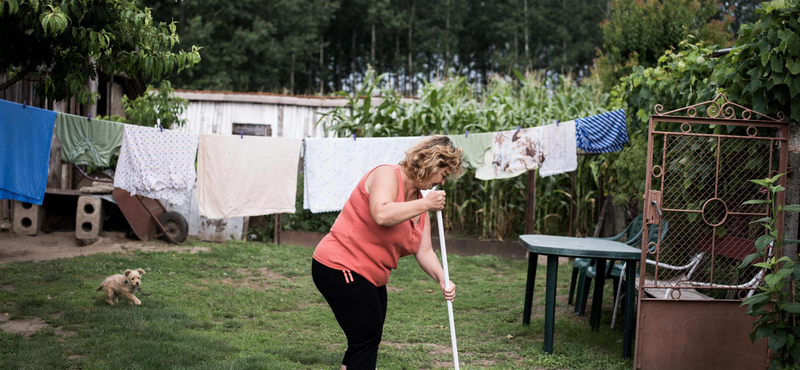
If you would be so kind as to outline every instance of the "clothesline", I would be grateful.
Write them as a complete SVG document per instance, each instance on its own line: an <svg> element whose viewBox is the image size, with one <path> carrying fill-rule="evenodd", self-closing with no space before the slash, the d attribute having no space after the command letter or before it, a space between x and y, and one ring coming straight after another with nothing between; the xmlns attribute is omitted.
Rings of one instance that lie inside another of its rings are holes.
<svg viewBox="0 0 800 370"><path fill-rule="evenodd" d="M46 183L53 124L56 120L56 135L62 144L62 161L108 168L114 155L119 153L114 185L130 192L181 204L196 184L196 195L201 215L211 218L237 217L278 213L293 213L296 194L297 165L304 145L304 207L315 213L340 210L359 178L377 165L400 162L407 151L424 137L352 138L313 138L299 139L211 134L194 134L179 130L166 130L87 118L0 101L0 116L5 118L0 129L5 140L15 139L28 145L4 145L5 154L0 161L0 173L8 174L0 184L0 198L21 200L41 204ZM577 148L595 153L619 149L627 139L623 110L550 125L489 133L448 135L457 147L463 149L465 166L476 170L476 177L484 180L513 177L536 168L544 176L573 171L577 168ZM33 170L38 176L26 177Z"/></svg>

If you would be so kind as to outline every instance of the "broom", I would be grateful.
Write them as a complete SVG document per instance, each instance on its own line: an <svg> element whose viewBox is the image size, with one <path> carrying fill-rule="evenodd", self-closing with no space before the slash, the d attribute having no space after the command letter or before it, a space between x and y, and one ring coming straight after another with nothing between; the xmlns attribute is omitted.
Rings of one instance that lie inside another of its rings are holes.
<svg viewBox="0 0 800 370"><path fill-rule="evenodd" d="M449 289L449 283L450 285L446 251L442 216L441 211L437 211L437 216L440 246L442 255L442 261L445 283L445 287ZM459 365L454 320L453 309L451 300L446 300L447 304L449 319L449 323L451 338L453 356L455 369L459 370Z"/></svg>

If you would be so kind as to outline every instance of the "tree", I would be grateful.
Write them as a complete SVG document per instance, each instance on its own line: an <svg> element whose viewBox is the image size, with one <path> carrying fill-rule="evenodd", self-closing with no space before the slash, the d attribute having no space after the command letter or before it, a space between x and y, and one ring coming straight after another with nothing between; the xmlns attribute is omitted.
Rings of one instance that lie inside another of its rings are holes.
<svg viewBox="0 0 800 370"><path fill-rule="evenodd" d="M110 76L123 73L128 76L152 81L158 80L196 64L200 61L199 48L192 46L190 51L171 51L179 41L175 23L154 23L149 9L139 9L134 0L111 0L100 2L89 0L55 0L46 2L38 0L0 0L0 42L3 46L3 51L0 55L0 73L7 73L14 76L7 82L0 85L2 90L25 78L40 80L38 94L50 99L61 100L76 97L80 103L86 104L95 97L88 89L87 81L97 78L98 72Z"/></svg>
<svg viewBox="0 0 800 370"><path fill-rule="evenodd" d="M355 92L364 81L366 68L370 65L379 73L392 73L382 84L408 93L420 88L425 80L450 74L467 76L472 83L487 84L490 76L528 68L551 68L559 71L586 70L603 38L599 25L605 14L607 0L576 1L504 0L420 1L386 0L242 0L234 3L217 0L198 0L175 2L171 0L142 0L159 20L186 19L178 28L181 39L192 44L205 46L203 63L170 80L179 88L304 93L339 90ZM530 53L525 53L525 44L530 45Z"/></svg>
<svg viewBox="0 0 800 370"><path fill-rule="evenodd" d="M604 40L603 52L597 63L605 89L609 90L619 82L619 77L628 74L635 65L650 67L655 65L666 50L677 47L682 41L692 38L705 44L726 47L732 45L734 33L729 29L733 17L714 0L676 0L672 1L654 0L611 0L611 17L601 24Z"/></svg>

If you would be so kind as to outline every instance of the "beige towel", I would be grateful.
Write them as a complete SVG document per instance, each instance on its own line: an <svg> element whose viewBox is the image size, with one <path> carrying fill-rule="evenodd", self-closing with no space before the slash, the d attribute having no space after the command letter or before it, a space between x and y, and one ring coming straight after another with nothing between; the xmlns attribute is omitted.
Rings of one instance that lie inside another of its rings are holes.
<svg viewBox="0 0 800 370"><path fill-rule="evenodd" d="M216 135L202 134L200 138L198 154L197 183L197 197L200 215L211 219L263 215L279 213L295 213L295 205L298 165L302 140L298 139L259 137L231 135Z"/></svg>

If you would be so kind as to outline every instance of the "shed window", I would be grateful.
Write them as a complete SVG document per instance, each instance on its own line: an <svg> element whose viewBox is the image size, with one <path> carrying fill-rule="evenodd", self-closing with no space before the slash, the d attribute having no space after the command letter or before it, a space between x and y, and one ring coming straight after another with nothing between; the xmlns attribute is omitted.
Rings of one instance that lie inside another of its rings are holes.
<svg viewBox="0 0 800 370"><path fill-rule="evenodd" d="M251 136L265 136L272 137L272 130L271 125L265 124L233 123L232 127L233 127L232 134L239 135L241 134Z"/></svg>

